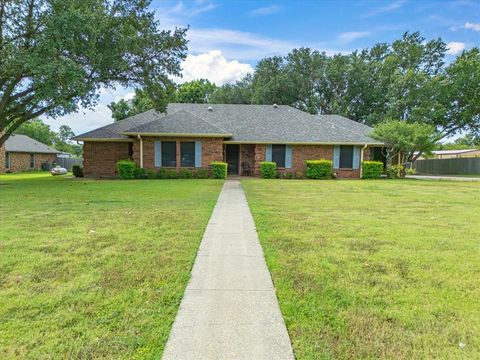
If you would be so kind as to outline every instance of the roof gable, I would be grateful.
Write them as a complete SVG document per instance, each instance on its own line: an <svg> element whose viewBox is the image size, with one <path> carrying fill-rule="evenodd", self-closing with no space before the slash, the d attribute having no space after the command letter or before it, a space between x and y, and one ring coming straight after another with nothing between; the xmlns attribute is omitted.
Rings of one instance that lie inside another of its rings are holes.
<svg viewBox="0 0 480 360"><path fill-rule="evenodd" d="M14 152L35 153L56 154L60 152L40 142L25 135L12 135L5 141L5 152Z"/></svg>
<svg viewBox="0 0 480 360"><path fill-rule="evenodd" d="M124 132L125 135L153 135L198 136L206 136L229 137L233 135L186 110L180 110L180 111L169 114L156 120L130 129Z"/></svg>
<svg viewBox="0 0 480 360"><path fill-rule="evenodd" d="M337 115L323 115L315 116L286 105L207 104L172 103L168 105L166 115L151 110L131 117L78 136L75 140L124 141L132 140L128 137L139 134L150 135L191 136L217 136L226 138L226 141L244 143L282 143L323 144L382 144L368 136L372 128Z"/></svg>

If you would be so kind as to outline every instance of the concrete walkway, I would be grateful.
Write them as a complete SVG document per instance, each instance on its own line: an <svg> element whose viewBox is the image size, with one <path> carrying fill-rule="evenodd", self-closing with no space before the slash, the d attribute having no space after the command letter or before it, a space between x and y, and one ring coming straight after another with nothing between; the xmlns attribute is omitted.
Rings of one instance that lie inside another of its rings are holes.
<svg viewBox="0 0 480 360"><path fill-rule="evenodd" d="M422 180L441 180L460 181L480 181L480 177L466 177L450 175L407 175L406 178Z"/></svg>
<svg viewBox="0 0 480 360"><path fill-rule="evenodd" d="M284 321L281 315L273 284L265 262L252 217L241 185L238 180L227 180L223 188L207 227L193 267L190 281L187 287L167 343L163 356L164 360L182 359L195 360L207 359L211 360L220 359L256 359L293 359L293 353Z"/></svg>

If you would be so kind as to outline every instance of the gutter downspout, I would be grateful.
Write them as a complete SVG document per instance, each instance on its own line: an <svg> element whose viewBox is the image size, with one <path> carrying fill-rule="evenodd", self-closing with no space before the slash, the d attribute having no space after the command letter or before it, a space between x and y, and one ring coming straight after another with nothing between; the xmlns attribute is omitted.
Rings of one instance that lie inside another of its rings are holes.
<svg viewBox="0 0 480 360"><path fill-rule="evenodd" d="M143 168L143 140L141 136L139 135L141 134L137 134L137 136L140 141L140 168Z"/></svg>
<svg viewBox="0 0 480 360"><path fill-rule="evenodd" d="M367 148L368 144L365 144L361 150L360 163L360 178L362 178L363 173L363 169L362 164L364 156L364 150Z"/></svg>

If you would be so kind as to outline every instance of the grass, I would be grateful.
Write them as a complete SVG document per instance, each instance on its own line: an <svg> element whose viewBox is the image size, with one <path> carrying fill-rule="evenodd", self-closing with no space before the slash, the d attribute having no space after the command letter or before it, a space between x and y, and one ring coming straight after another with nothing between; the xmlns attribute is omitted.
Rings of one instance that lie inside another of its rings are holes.
<svg viewBox="0 0 480 360"><path fill-rule="evenodd" d="M402 180L366 181L325 181L243 180L243 184L256 224L297 359L480 359L480 183Z"/></svg>
<svg viewBox="0 0 480 360"><path fill-rule="evenodd" d="M184 290L199 243L222 185L222 181L211 180L102 181L69 179L43 173L0 175L0 359L91 358L117 359L122 358L143 359L160 358Z"/></svg>

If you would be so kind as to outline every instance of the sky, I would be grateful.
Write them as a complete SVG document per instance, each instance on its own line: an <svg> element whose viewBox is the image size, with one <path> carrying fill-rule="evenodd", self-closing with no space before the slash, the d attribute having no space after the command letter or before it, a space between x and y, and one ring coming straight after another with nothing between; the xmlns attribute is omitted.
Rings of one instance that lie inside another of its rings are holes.
<svg viewBox="0 0 480 360"><path fill-rule="evenodd" d="M379 42L390 42L401 37L405 31L419 31L425 39L440 38L448 44L448 61L454 59L462 50L480 46L480 0L456 0L446 1L410 0L304 1L204 0L179 1L171 0L153 0L151 7L164 30L188 26L188 56L182 64L182 78L174 79L178 83L204 77L220 85L238 80L253 70L260 59L267 56L288 54L293 48L308 47L331 54L352 52L356 49L368 48ZM98 104L94 109L86 109L55 119L43 118L55 131L63 124L69 125L76 135L113 122L108 104L123 98L128 99L133 96L133 90L118 87L114 90L102 90Z"/></svg>

